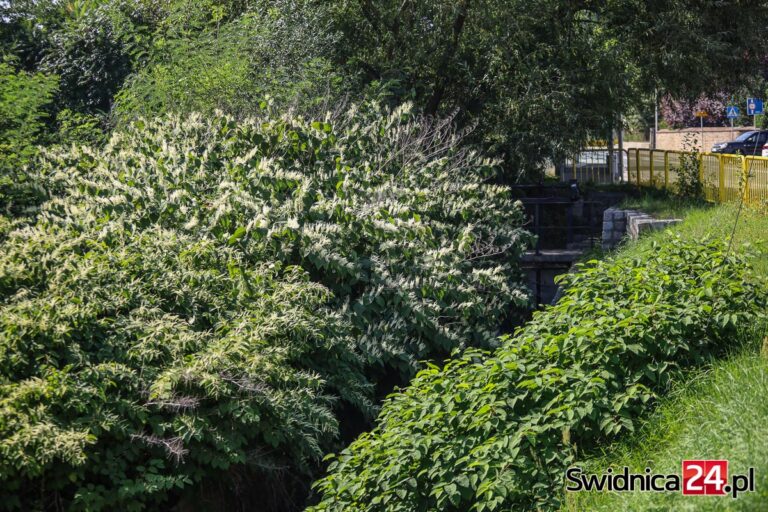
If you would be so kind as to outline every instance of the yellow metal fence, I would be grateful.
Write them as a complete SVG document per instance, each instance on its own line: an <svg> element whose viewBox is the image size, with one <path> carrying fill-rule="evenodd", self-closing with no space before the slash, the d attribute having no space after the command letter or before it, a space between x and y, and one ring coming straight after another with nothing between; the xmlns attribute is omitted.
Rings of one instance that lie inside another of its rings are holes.
<svg viewBox="0 0 768 512"><path fill-rule="evenodd" d="M737 200L741 197L747 203L763 206L768 202L768 158L726 154L704 153L695 154L676 151L641 149L630 149L627 154L627 178L630 183L675 191L677 187L679 171L685 159L689 158L689 164L696 166L704 188L706 199L712 202L723 202Z"/></svg>

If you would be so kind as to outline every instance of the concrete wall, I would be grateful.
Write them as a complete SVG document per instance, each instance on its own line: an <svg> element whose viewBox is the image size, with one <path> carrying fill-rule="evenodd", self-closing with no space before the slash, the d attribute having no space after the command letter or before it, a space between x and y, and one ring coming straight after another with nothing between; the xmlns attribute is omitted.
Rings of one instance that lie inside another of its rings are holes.
<svg viewBox="0 0 768 512"><path fill-rule="evenodd" d="M657 134L657 149L668 150L685 150L684 141L687 134L693 133L697 139L699 144L699 150L707 152L710 151L714 143L728 141L732 140L744 132L754 130L754 128L744 127L737 127L732 129L729 127L707 127L703 128L690 128L675 130L659 130Z"/></svg>
<svg viewBox="0 0 768 512"><path fill-rule="evenodd" d="M613 207L604 210L603 221L602 246L605 251L616 247L626 237L632 240L637 240L643 233L651 231L663 230L670 226L681 222L681 219L657 219L649 215L639 211L633 210L624 210Z"/></svg>

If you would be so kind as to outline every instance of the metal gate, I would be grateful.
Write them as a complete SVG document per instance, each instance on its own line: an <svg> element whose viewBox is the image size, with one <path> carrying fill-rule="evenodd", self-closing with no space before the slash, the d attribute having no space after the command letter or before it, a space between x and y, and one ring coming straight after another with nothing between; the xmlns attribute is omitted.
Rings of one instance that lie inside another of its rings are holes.
<svg viewBox="0 0 768 512"><path fill-rule="evenodd" d="M561 181L566 182L576 180L581 183L606 184L613 184L627 181L628 160L629 156L627 150L621 150L615 149L611 151L606 148L591 148L582 150L561 162L555 166L555 174Z"/></svg>

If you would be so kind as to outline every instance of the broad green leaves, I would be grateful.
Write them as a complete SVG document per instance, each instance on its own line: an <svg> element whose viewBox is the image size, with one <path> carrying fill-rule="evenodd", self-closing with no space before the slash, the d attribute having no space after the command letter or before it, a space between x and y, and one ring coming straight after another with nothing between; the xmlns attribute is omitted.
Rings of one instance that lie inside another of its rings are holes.
<svg viewBox="0 0 768 512"><path fill-rule="evenodd" d="M324 498L314 510L533 510L558 507L564 470L579 450L592 448L602 441L632 430L657 391L665 388L672 372L726 350L738 327L766 313L766 283L747 281L748 261L733 255L724 263L725 244L718 241L686 241L670 236L663 245L653 247L639 258L623 258L589 262L561 279L566 292L558 304L535 314L533 320L502 341L502 346L493 353L468 351L449 362L442 370L432 367L419 373L409 387L387 399L374 431L362 437L332 460L327 476L315 484ZM416 479L416 486L402 486L401 480ZM396 474L389 468L397 462Z"/></svg>

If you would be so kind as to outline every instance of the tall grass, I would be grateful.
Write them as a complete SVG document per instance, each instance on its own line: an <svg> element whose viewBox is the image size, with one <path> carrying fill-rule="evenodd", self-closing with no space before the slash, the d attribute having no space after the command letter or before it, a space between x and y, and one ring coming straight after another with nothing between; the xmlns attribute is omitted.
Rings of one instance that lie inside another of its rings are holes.
<svg viewBox="0 0 768 512"><path fill-rule="evenodd" d="M635 437L606 449L603 455L586 462L586 470L591 473L603 473L610 467L617 469L627 465L632 472L641 473L648 466L656 473L679 473L683 459L729 459L729 473L747 473L749 467L755 467L756 492L742 494L735 500L729 497L684 496L678 493L635 492L631 493L585 492L568 494L564 509L570 511L649 511L676 510L717 511L721 510L750 511L768 510L768 383L768 358L758 348L767 334L765 326L760 326L745 334L746 340L734 340L736 346L742 346L741 351L679 381Z"/></svg>

